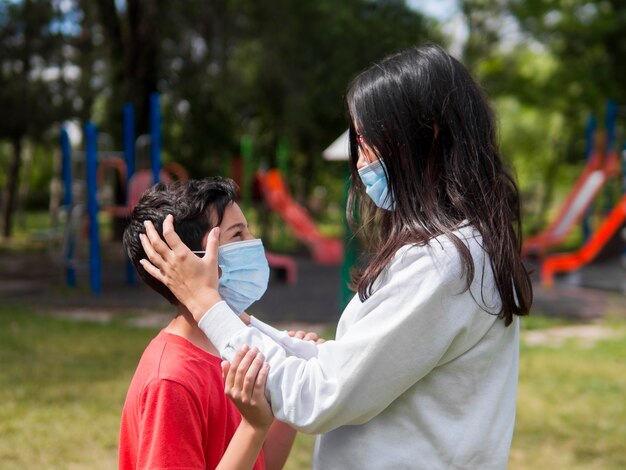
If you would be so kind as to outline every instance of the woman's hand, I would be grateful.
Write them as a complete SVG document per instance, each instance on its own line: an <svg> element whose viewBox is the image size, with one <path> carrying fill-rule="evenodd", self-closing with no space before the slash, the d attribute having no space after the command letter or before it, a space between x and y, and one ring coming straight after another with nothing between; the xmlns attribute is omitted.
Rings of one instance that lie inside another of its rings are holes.
<svg viewBox="0 0 626 470"><path fill-rule="evenodd" d="M264 363L264 357L255 347L251 350L245 344L236 354L231 364L227 361L222 362L222 373L225 384L225 393L233 402L239 410L243 418L254 428L264 430L268 429L273 420L273 415L269 404L264 394L265 384L269 370L269 364Z"/></svg>
<svg viewBox="0 0 626 470"><path fill-rule="evenodd" d="M208 236L205 255L201 258L193 254L177 235L174 229L172 216L168 214L163 223L163 241L150 221L144 222L146 229L146 235L140 235L141 242L149 260L141 260L140 263L147 272L159 281L163 283L192 314L197 321L214 305L221 300L217 290L219 277L218 273L217 256L219 241L219 227L213 228Z"/></svg>
<svg viewBox="0 0 626 470"><path fill-rule="evenodd" d="M327 341L323 338L320 338L317 333L313 332L307 332L303 330L289 330L287 334L291 337L308 341L312 341L316 344L321 344Z"/></svg>

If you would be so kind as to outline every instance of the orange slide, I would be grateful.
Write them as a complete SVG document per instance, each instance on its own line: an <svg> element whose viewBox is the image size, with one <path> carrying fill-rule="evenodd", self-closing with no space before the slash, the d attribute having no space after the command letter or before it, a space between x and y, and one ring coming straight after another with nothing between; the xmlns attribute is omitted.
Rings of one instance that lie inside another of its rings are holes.
<svg viewBox="0 0 626 470"><path fill-rule="evenodd" d="M276 169L272 169L265 172L259 172L257 175L266 204L282 218L292 230L296 237L307 245L311 251L314 261L320 264L333 265L340 264L343 257L343 245L341 240L325 237L320 233L315 223L311 218L306 210L291 197L281 173Z"/></svg>
<svg viewBox="0 0 626 470"><path fill-rule="evenodd" d="M596 196L609 179L620 174L620 164L618 154L613 150L604 159L602 154L596 152L590 160L586 167L562 206L553 222L542 232L525 240L522 250L523 256L541 256L551 247L558 246L578 223L591 205ZM603 164L599 162L604 160Z"/></svg>
<svg viewBox="0 0 626 470"><path fill-rule="evenodd" d="M605 245L615 236L620 236L619 230L626 225L626 196L624 196L599 228L582 248L576 252L572 253L566 253L553 255L546 258L541 269L541 279L543 284L549 286L554 285L554 273L562 273L574 271L591 262L598 254Z"/></svg>

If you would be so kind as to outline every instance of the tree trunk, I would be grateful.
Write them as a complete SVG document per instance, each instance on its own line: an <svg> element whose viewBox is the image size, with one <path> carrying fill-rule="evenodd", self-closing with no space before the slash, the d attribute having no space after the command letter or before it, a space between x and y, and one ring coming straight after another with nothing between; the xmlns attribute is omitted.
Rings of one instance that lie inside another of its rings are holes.
<svg viewBox="0 0 626 470"><path fill-rule="evenodd" d="M4 223L3 234L6 239L10 238L12 233L12 227L13 215L15 210L19 185L19 176L21 163L22 143L22 137L16 137L12 139L13 157L9 171L8 177L7 194L4 211Z"/></svg>
<svg viewBox="0 0 626 470"><path fill-rule="evenodd" d="M135 101L135 107L136 127L139 134L150 132L150 95L157 90L159 43L159 32L157 27L159 11L158 0L128 0L127 5L127 18L129 35L127 45L128 50L127 65L129 81L126 99Z"/></svg>

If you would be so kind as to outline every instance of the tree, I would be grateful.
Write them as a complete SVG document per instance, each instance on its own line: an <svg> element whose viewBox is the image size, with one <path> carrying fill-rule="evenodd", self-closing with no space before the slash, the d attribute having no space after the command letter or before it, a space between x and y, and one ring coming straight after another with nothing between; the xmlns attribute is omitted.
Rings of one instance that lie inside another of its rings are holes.
<svg viewBox="0 0 626 470"><path fill-rule="evenodd" d="M4 205L3 226L3 235L7 238L11 236L13 214L17 203L24 139L28 137L35 142L40 141L53 122L59 119L64 109L65 101L63 96L61 52L62 36L58 29L59 23L57 13L50 1L39 1L25 0L19 3L3 0L0 4L0 107L3 111L0 115L0 139L6 139L11 143L12 155L9 167Z"/></svg>
<svg viewBox="0 0 626 470"><path fill-rule="evenodd" d="M533 199L538 202L536 209L536 229L545 220L553 198L558 195L558 186L567 187L576 173L568 169L579 167L584 160L584 128L586 118L590 111L600 113L607 99L612 98L623 104L626 99L626 90L623 85L626 79L626 65L623 60L626 53L626 45L622 32L626 26L626 6L622 0L599 1L577 0L562 2L551 0L467 0L461 3L471 32L464 51L466 62L470 64L490 95L508 104L502 108L508 113L514 108L522 111L508 114L506 118L515 121L523 132L531 132L537 137L542 135L540 151L530 151L530 146L520 140L521 146L504 144L518 159L518 167L534 167L532 181L522 181L533 194ZM521 116L536 116L535 124ZM523 148L529 149L525 156L526 162L521 162ZM519 107L512 106L509 98L515 98Z"/></svg>
<svg viewBox="0 0 626 470"><path fill-rule="evenodd" d="M149 99L151 94L157 90L157 83L161 75L161 41L160 26L169 20L167 13L169 3L165 0L128 0L122 3L111 0L97 0L100 24L108 44L110 72L107 82L109 86L108 91L110 97L108 111L110 124L121 122L123 104L128 101L135 103L138 130L141 134L147 132L149 127ZM121 126L110 125L111 130L119 139Z"/></svg>
<svg viewBox="0 0 626 470"><path fill-rule="evenodd" d="M160 90L166 95L164 118L166 135L163 140L171 155L196 172L221 171L223 155L237 153L240 136L245 133L253 134L256 155L262 155L267 164L272 166L277 142L280 138L288 139L293 160L294 175L307 175L302 181L302 193L307 194L309 185L315 182L320 152L346 125L343 96L350 80L360 69L390 52L431 39L440 39L431 23L399 0L369 1L365 0L301 2L279 0L272 2L213 0L199 3L181 2L170 5L167 16L170 21L162 27Z"/></svg>

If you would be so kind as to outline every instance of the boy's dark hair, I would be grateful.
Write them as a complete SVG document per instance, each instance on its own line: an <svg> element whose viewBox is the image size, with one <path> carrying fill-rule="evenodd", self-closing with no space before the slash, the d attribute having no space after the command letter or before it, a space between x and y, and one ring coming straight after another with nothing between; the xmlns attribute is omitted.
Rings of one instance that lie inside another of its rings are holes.
<svg viewBox="0 0 626 470"><path fill-rule="evenodd" d="M151 220L161 237L163 232L162 224L168 213L174 217L174 227L177 234L190 249L196 251L203 250L202 241L207 232L212 228L221 224L226 207L235 200L238 188L232 180L220 177L211 177L199 180L176 181L170 184L158 183L144 193L132 212L129 223L123 235L123 244L126 252L144 282L174 305L178 305L178 300L167 287L144 270L139 261L147 258L138 236L145 233L144 221Z"/></svg>

